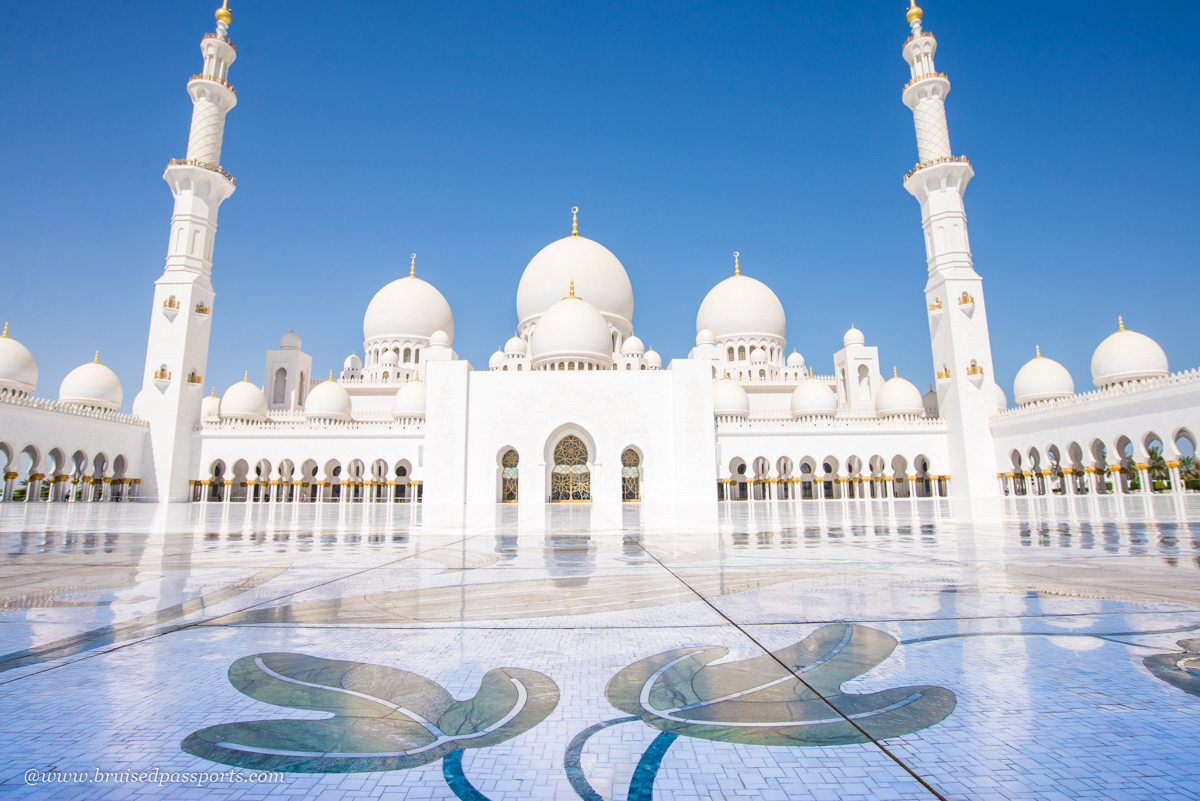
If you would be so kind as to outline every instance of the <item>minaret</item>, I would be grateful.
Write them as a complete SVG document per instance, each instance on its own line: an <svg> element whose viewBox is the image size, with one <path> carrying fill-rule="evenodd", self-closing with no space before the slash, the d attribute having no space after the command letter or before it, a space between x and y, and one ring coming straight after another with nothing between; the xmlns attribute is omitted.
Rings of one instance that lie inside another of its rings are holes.
<svg viewBox="0 0 1200 801"><path fill-rule="evenodd" d="M228 69L236 57L236 47L225 37L232 18L227 1L216 13L216 31L202 37L203 70L188 81L187 88L194 105L186 159L170 161L163 176L175 197L165 269L155 286L142 394L143 406L149 419L153 472L146 494L162 502L188 500L188 480L196 478L192 462L193 428L199 420L214 297L211 281L211 266L219 205L235 190L235 181L220 165L225 116L236 103L236 93L228 81Z"/></svg>
<svg viewBox="0 0 1200 801"><path fill-rule="evenodd" d="M984 497L997 495L996 462L989 418L997 409L992 359L982 280L974 270L969 244L963 195L974 170L965 157L952 155L944 106L951 82L933 66L937 43L933 35L921 29L922 10L911 0L907 18L913 34L904 44L903 54L911 69L911 79L903 89L903 101L913 112L920 161L903 180L905 187L921 204L929 276L925 290L937 384L939 413L948 425L949 470L952 496Z"/></svg>

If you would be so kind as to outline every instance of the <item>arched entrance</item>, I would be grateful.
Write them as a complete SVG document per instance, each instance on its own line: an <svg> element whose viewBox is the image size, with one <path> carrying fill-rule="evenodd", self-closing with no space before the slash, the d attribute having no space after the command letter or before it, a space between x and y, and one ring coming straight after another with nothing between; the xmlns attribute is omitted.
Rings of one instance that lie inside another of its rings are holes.
<svg viewBox="0 0 1200 801"><path fill-rule="evenodd" d="M513 449L509 449L501 456L501 486L500 499L502 503L514 503L518 502L519 454Z"/></svg>
<svg viewBox="0 0 1200 801"><path fill-rule="evenodd" d="M621 458L622 468L622 501L627 502L637 502L641 500L640 493L640 455L632 448L627 448L622 454Z"/></svg>
<svg viewBox="0 0 1200 801"><path fill-rule="evenodd" d="M588 458L588 448L581 439L573 435L567 435L556 445L553 453L554 465L551 475L550 502L591 502L590 471L587 464Z"/></svg>

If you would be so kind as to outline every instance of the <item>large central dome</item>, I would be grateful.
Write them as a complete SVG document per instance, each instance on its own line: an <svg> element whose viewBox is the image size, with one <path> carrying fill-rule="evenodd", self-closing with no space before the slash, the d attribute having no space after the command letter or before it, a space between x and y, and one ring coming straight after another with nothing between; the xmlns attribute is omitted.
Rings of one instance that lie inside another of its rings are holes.
<svg viewBox="0 0 1200 801"><path fill-rule="evenodd" d="M572 280L576 296L584 299L626 338L632 333L633 293L629 278L622 264L608 249L594 241L578 235L572 235L547 245L528 264L520 281L517 294L517 310L519 322L522 327L540 316L564 297Z"/></svg>

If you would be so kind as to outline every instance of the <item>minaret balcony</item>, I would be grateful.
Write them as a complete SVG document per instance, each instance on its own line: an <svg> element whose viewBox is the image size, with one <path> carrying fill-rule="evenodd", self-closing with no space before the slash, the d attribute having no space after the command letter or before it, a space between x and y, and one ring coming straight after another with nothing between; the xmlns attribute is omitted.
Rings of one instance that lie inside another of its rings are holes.
<svg viewBox="0 0 1200 801"><path fill-rule="evenodd" d="M902 91L906 91L911 87L920 82L931 79L940 79L944 81L948 84L949 80L946 74L938 72L933 72L916 76L905 85Z"/></svg>
<svg viewBox="0 0 1200 801"><path fill-rule="evenodd" d="M201 319L201 320L206 322L211 319L211 314L212 310L210 306L207 306L202 303L197 303L195 306L195 312Z"/></svg>
<svg viewBox="0 0 1200 801"><path fill-rule="evenodd" d="M236 96L236 91L233 86L224 80L213 76L209 76L201 74L197 74L192 76L189 80L189 85L196 81L209 81L220 85L226 88Z"/></svg>
<svg viewBox="0 0 1200 801"><path fill-rule="evenodd" d="M217 165L210 164L193 159L171 159L168 164L168 167L179 166L192 166L201 168L218 174L230 181L236 187L236 179L221 167Z"/></svg>
<svg viewBox="0 0 1200 801"><path fill-rule="evenodd" d="M904 182L907 182L913 175L922 170L931 167L944 164L964 164L970 167L970 163L967 157L963 156L948 156L916 164L904 177Z"/></svg>
<svg viewBox="0 0 1200 801"><path fill-rule="evenodd" d="M202 37L202 41L212 39L223 42L231 47L236 53L237 47L233 42L227 38L223 37L216 33L207 33Z"/></svg>
<svg viewBox="0 0 1200 801"><path fill-rule="evenodd" d="M180 304L173 295L164 301L162 307L162 314L172 323L178 314L180 308Z"/></svg>
<svg viewBox="0 0 1200 801"><path fill-rule="evenodd" d="M164 392L171 382L171 373L164 369L159 369L153 375L153 383L160 392Z"/></svg>
<svg viewBox="0 0 1200 801"><path fill-rule="evenodd" d="M958 300L958 309L971 318L975 309L975 301L973 295L964 291Z"/></svg>
<svg viewBox="0 0 1200 801"><path fill-rule="evenodd" d="M194 390L202 388L203 380L203 375L197 374L194 370L189 373L186 380L189 388Z"/></svg>

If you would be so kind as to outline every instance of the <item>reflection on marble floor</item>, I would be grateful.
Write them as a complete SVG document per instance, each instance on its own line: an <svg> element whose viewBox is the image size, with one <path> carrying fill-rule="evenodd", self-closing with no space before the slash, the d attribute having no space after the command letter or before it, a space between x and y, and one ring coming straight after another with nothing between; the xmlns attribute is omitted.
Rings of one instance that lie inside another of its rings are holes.
<svg viewBox="0 0 1200 801"><path fill-rule="evenodd" d="M233 784L204 787L24 787L23 771L130 767L182 771L242 769L286 771L287 782L255 790L345 798L593 799L1197 798L1200 787L1200 497L1014 498L988 506L933 500L874 502L765 502L670 508L647 505L454 508L87 505L0 504L5 557L0 580L0 786L20 796L111 798L147 795L177 798L238 790Z"/></svg>

